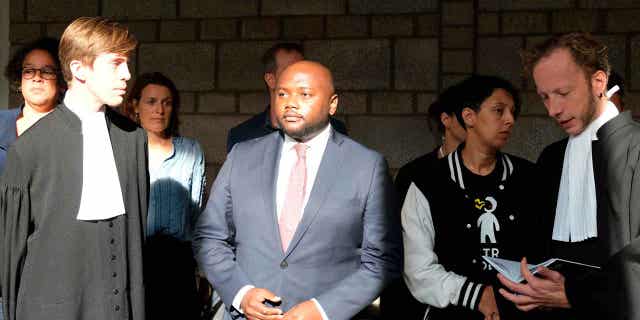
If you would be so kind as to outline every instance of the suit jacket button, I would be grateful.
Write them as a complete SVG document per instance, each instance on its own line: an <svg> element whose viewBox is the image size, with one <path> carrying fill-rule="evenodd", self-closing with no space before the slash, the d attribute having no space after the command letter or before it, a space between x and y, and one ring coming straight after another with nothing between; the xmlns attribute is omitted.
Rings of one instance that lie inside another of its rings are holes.
<svg viewBox="0 0 640 320"><path fill-rule="evenodd" d="M282 261L280 265L281 269L286 269L288 267L288 263L286 261Z"/></svg>

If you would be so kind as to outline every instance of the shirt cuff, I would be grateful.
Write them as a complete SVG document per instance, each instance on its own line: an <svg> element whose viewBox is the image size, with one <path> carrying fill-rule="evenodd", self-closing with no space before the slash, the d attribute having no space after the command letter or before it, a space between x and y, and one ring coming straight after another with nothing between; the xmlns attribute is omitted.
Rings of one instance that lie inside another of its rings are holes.
<svg viewBox="0 0 640 320"><path fill-rule="evenodd" d="M315 298L310 299L314 302L320 313L323 320L329 320L329 319L321 305Z"/></svg>
<svg viewBox="0 0 640 320"><path fill-rule="evenodd" d="M232 302L232 306L238 311L243 314L244 314L243 310L241 308L241 304L244 297L247 292L251 289L255 288L255 287L251 285L247 285L243 287L242 287L235 296Z"/></svg>

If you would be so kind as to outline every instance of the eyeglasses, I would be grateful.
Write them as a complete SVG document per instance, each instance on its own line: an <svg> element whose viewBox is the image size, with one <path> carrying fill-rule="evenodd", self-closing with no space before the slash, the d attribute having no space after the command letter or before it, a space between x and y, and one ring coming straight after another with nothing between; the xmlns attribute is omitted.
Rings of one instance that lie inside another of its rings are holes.
<svg viewBox="0 0 640 320"><path fill-rule="evenodd" d="M22 77L25 79L31 79L35 77L36 73L40 73L40 77L47 80L53 80L57 78L57 70L53 68L49 67L37 68L33 68L27 67L29 68L23 68L22 71Z"/></svg>

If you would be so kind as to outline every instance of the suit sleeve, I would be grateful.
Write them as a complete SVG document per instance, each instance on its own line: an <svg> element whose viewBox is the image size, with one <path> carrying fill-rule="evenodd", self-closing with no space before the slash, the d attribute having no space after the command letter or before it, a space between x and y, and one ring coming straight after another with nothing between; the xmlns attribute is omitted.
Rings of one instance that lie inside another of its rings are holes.
<svg viewBox="0 0 640 320"><path fill-rule="evenodd" d="M376 299L387 284L400 276L400 260L401 248L398 216L394 211L393 192L386 162L381 156L377 156L368 192L363 214L363 222L364 226L360 265L359 269L334 287L316 298L326 313L329 319L349 319Z"/></svg>
<svg viewBox="0 0 640 320"><path fill-rule="evenodd" d="M640 315L640 264L640 240L637 236L639 231L634 229L633 225L637 227L640 223L640 162L637 162L633 169L629 195L629 220L631 236L630 242L609 258L599 271L589 273L582 277L571 278L567 277L565 285L567 297L571 305L580 315L602 315L609 319L638 319Z"/></svg>
<svg viewBox="0 0 640 320"><path fill-rule="evenodd" d="M412 183L409 188L401 211L402 223L402 232L404 247L404 276L406 284L414 297L421 302L435 307L442 308L452 305L459 305L476 311L479 304L484 285L470 281L464 276L446 270L443 265L439 263L437 254L433 250L435 243L435 230L428 200L420 190Z"/></svg>
<svg viewBox="0 0 640 320"><path fill-rule="evenodd" d="M14 151L10 150L7 160L7 165L4 171L4 175L0 180L0 286L2 291L4 315L4 320L16 320L16 310L20 279L25 258L31 217L29 188L22 178L21 166L22 162Z"/></svg>
<svg viewBox="0 0 640 320"><path fill-rule="evenodd" d="M235 229L232 214L232 199L230 189L230 176L233 169L234 155L234 148L223 165L215 181L206 206L196 224L193 241L194 254L200 268L218 292L226 306L232 306L232 301L239 290L246 285L251 285L247 276L236 263L235 252Z"/></svg>

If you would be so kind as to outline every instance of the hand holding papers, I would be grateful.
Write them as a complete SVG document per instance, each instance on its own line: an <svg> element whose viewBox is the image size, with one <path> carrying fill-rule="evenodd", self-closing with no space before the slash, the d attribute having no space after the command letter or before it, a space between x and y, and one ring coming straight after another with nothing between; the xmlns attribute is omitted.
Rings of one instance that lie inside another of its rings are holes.
<svg viewBox="0 0 640 320"><path fill-rule="evenodd" d="M573 266L571 267L587 268L595 271L597 267L569 261L557 259L550 259L541 264L535 266L536 275L529 269L534 266L528 265L525 257L520 263L520 272L526 283L520 283L512 281L500 272L498 275L498 279L508 290L502 288L498 290L506 299L514 303L518 309L525 311L529 311L539 307L560 308L570 308L571 306L566 295L565 284L565 278L562 273L550 269L544 266L544 263L550 267L556 266L561 267Z"/></svg>
<svg viewBox="0 0 640 320"><path fill-rule="evenodd" d="M482 258L486 261L496 270L503 275L508 279L514 282L519 283L525 280L520 271L520 262L516 261L498 258L493 257L483 256ZM535 274L536 265L527 264L527 266L530 271Z"/></svg>
<svg viewBox="0 0 640 320"><path fill-rule="evenodd" d="M557 271L563 274L576 272L581 273L586 271L599 269L599 267L595 266L572 261L557 258L553 258L536 265L527 264L527 267L530 272L535 275L538 271L538 267L541 266ZM491 266L511 281L518 283L522 282L525 279L520 271L520 262L516 261L492 257L483 256L482 258L488 262Z"/></svg>

